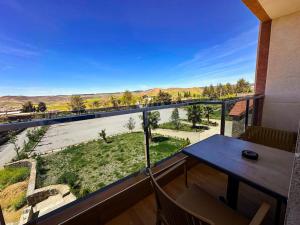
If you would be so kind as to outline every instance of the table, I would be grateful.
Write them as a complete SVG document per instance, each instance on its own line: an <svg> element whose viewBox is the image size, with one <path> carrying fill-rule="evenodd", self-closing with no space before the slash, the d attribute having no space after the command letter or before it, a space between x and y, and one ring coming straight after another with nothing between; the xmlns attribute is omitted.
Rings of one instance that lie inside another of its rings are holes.
<svg viewBox="0 0 300 225"><path fill-rule="evenodd" d="M183 151L184 153L201 161L227 174L228 175L227 196L227 203L231 208L236 209L237 205L238 196L239 182L243 182L277 199L276 220L279 221L281 207L282 203L287 201L291 175L292 171L294 157L294 153L292 153L277 149L234 138L221 135L213 135L213 136L187 147ZM246 159L241 156L241 152L246 149L254 151L259 154L259 159L256 161Z"/></svg>

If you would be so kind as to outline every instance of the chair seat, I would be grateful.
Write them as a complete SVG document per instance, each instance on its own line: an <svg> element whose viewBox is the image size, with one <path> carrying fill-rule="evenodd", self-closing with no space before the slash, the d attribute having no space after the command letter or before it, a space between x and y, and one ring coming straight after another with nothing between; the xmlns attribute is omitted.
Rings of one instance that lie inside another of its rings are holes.
<svg viewBox="0 0 300 225"><path fill-rule="evenodd" d="M230 208L223 203L217 200L209 194L196 185L194 184L187 188L185 192L176 199L178 203L194 213L206 218L212 221L217 225L246 225L250 224L250 220L247 219Z"/></svg>

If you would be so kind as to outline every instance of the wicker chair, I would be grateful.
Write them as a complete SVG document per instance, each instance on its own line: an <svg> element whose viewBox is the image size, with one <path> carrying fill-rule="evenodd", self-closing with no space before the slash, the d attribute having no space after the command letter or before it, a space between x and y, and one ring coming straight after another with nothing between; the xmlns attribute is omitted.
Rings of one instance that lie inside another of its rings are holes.
<svg viewBox="0 0 300 225"><path fill-rule="evenodd" d="M251 126L246 129L245 133L240 136L241 139L255 143L268 146L271 147L291 152L295 152L296 143L297 139L297 135L296 133L269 128L257 126Z"/></svg>
<svg viewBox="0 0 300 225"><path fill-rule="evenodd" d="M158 185L158 180L168 173L178 168L177 164L155 179L150 169L149 170L152 185L154 190L157 206L157 220L156 225L228 225L260 225L268 212L270 207L267 203L263 203L251 221L236 212L211 196L196 185L192 185L181 195L175 200L168 196L168 194Z"/></svg>

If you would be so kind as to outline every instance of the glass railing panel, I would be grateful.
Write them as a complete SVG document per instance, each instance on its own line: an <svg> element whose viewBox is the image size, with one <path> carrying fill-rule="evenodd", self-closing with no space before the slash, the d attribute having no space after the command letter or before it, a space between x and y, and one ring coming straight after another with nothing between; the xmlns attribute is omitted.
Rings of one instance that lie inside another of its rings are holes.
<svg viewBox="0 0 300 225"><path fill-rule="evenodd" d="M36 168L37 175L36 180L29 179L31 167L25 163L19 168L15 169L0 169L0 188L1 192L0 196L2 209L7 223L18 222L25 208L30 207L36 215L40 216L48 213L53 210L91 193L136 172L143 170L146 166L144 142L144 135L142 125L141 113L132 113L123 115L65 123L44 127L30 128L20 133L16 134L20 156L14 155L14 160L27 159L36 161ZM34 186L34 195L26 196L27 188L33 184ZM44 190L49 190L49 196L43 193ZM71 194L67 194L69 189Z"/></svg>
<svg viewBox="0 0 300 225"><path fill-rule="evenodd" d="M244 99L243 101L231 102L227 102L226 104L225 117L225 134L226 136L235 137L239 137L245 130L245 126L246 106L246 102Z"/></svg>
<svg viewBox="0 0 300 225"><path fill-rule="evenodd" d="M219 134L220 132L221 105L205 104L198 104L194 105L151 111L149 115L151 121L155 117L159 118L157 123L151 131L152 135L152 140L150 140L150 154L151 164L154 164L178 152L188 145L193 144L209 137L215 134Z"/></svg>

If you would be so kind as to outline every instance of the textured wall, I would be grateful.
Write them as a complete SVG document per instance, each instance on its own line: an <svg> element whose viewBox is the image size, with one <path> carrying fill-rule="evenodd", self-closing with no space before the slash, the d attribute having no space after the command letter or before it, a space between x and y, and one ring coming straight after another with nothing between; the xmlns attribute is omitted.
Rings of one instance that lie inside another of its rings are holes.
<svg viewBox="0 0 300 225"><path fill-rule="evenodd" d="M291 180L291 184L289 193L289 197L286 216L285 225L299 225L300 217L300 128L299 126L298 139L297 143L298 142L296 151L294 164L293 173Z"/></svg>
<svg viewBox="0 0 300 225"><path fill-rule="evenodd" d="M266 95L263 112L262 126L292 131L296 132L298 128L298 124L300 117L300 12L299 12L272 21L268 69L265 94Z"/></svg>

